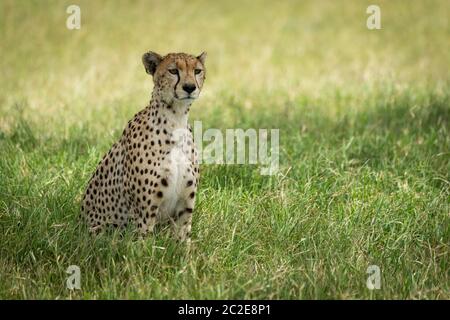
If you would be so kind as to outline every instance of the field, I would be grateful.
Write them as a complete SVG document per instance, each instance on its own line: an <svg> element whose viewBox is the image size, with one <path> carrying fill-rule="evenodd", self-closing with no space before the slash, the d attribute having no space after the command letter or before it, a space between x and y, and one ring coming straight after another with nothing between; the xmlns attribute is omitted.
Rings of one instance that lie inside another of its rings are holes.
<svg viewBox="0 0 450 320"><path fill-rule="evenodd" d="M67 8L74 1L0 1L0 299L401 299L450 299L450 132L450 33L448 1L380 1L382 29L370 31L366 26L368 1L181 1L76 1L81 9L81 30L66 29ZM129 232L122 235L114 232L92 237L78 221L81 196L98 161L120 135L127 121L149 102L152 82L141 63L141 55L148 50L164 53L181 51L196 54L207 51L207 79L201 96L191 109L190 122L201 121L203 128L280 129L280 168L276 175L262 176L257 165L203 165L193 228L193 243L190 253L171 239L165 229L142 241ZM72 264L81 269L81 290L66 289L67 269ZM382 288L370 291L366 285L368 266L380 266Z"/></svg>

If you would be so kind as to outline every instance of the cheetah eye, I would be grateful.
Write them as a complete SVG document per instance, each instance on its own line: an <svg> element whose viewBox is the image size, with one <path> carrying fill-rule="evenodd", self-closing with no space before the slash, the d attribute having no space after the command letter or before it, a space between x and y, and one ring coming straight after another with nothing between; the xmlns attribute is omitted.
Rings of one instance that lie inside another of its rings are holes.
<svg viewBox="0 0 450 320"><path fill-rule="evenodd" d="M202 71L202 69L195 69L195 74L200 74Z"/></svg>
<svg viewBox="0 0 450 320"><path fill-rule="evenodd" d="M168 70L171 74L176 75L178 74L178 69L170 69Z"/></svg>

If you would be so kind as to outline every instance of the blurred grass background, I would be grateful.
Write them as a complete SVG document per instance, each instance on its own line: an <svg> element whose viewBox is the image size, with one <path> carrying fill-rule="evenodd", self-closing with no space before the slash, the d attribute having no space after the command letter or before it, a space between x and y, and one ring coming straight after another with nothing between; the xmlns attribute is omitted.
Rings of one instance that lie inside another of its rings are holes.
<svg viewBox="0 0 450 320"><path fill-rule="evenodd" d="M0 261L0 298L449 298L449 119L450 3L446 1L380 1L382 30L368 30L366 9L373 1L75 1L0 1L0 9ZM190 119L203 121L203 128L280 128L281 170L278 176L262 177L253 166L204 166L194 230L197 245L189 258L166 237L158 236L141 243L108 235L92 241L76 223L80 196L98 160L120 134L127 120L149 102L152 83L141 63L141 55L149 49L162 54L181 51L196 54L207 51L207 79L201 98L192 108ZM83 290L72 293L65 288L65 268L76 263L85 271ZM365 287L366 269L369 264L380 265L384 277L381 291L370 291ZM77 3L81 9L81 30L66 29L66 7Z"/></svg>

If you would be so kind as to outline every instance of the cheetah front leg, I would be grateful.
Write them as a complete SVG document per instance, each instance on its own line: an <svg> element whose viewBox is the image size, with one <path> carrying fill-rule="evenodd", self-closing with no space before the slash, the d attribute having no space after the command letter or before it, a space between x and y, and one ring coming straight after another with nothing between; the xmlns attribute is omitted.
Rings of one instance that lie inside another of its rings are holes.
<svg viewBox="0 0 450 320"><path fill-rule="evenodd" d="M190 239L191 235L192 213L192 212L187 210L191 210L187 208L184 211L180 211L176 220L174 221L173 226L173 231L176 238L178 240L182 242L186 242L188 243L192 240Z"/></svg>
<svg viewBox="0 0 450 320"><path fill-rule="evenodd" d="M181 202L182 205L180 205L176 214L175 218L173 222L173 232L177 240L190 244L191 240L191 234L192 216L195 204L195 190L190 190L185 198Z"/></svg>
<svg viewBox="0 0 450 320"><path fill-rule="evenodd" d="M153 232L155 226L157 222L157 217L159 210L159 205L155 204L151 205L143 205L140 207L135 208L134 215L136 224L139 232L141 236L145 236Z"/></svg>

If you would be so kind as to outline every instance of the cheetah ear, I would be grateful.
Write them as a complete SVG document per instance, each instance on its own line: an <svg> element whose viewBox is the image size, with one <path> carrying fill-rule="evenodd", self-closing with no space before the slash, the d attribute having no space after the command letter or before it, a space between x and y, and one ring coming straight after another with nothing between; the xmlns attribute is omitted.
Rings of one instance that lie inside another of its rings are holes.
<svg viewBox="0 0 450 320"><path fill-rule="evenodd" d="M197 55L197 59L204 65L205 64L205 60L207 56L207 53L206 52L202 52L198 57Z"/></svg>
<svg viewBox="0 0 450 320"><path fill-rule="evenodd" d="M144 65L145 69L147 73L153 76L155 72L157 67L162 60L163 58L158 54L154 52L150 51L149 51L142 56L142 61Z"/></svg>

